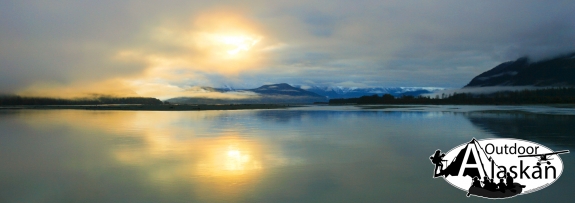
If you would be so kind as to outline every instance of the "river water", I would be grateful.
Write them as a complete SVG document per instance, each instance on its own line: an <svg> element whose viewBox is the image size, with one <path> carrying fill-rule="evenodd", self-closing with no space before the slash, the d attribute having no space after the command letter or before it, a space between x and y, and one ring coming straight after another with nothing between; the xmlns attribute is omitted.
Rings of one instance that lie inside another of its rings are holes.
<svg viewBox="0 0 575 203"><path fill-rule="evenodd" d="M436 149L448 150L473 138L518 138L540 143L554 150L575 150L575 121L574 110L549 107L521 107L530 114L510 106L507 111L483 112L475 110L503 109L500 107L450 106L411 106L395 108L364 109L350 106L336 107L309 107L275 110L190 111L161 112L149 111L33 110L0 110L0 202L293 202L481 202L489 200L477 197L465 197L466 192L453 187L442 179L432 179L434 166L429 159ZM575 160L572 154L563 154L564 172L554 184L540 191L506 200L510 202L572 202L575 185Z"/></svg>

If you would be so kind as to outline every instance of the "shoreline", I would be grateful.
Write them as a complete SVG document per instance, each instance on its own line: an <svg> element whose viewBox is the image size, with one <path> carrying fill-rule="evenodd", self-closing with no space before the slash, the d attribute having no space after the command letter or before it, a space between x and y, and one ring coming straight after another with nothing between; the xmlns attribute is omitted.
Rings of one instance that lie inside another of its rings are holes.
<svg viewBox="0 0 575 203"><path fill-rule="evenodd" d="M125 105L33 105L11 106L0 106L0 110L24 110L28 109L35 110L68 110L72 109L79 110L114 110L137 111L191 111L214 110L233 110L266 109L278 109L294 107L300 107L303 105L283 104L236 104L214 105L203 104L197 105L188 105L184 104L180 105L165 104L161 105L136 105L129 104Z"/></svg>
<svg viewBox="0 0 575 203"><path fill-rule="evenodd" d="M394 111L417 112L423 111L434 112L475 113L497 114L502 113L515 114L534 115L538 114L545 115L566 115L575 116L575 105L571 104L545 105L436 105L408 105L404 104L392 105L315 105L293 104L160 104L156 105L130 104L109 104L107 105L40 105L0 106L0 111L19 110L83 110L106 111L199 111L214 110L218 111L233 110L255 110L278 109L288 109L293 108L298 111L301 107L310 107L312 110L318 107L322 110L338 110L337 107L342 107L349 106L358 111Z"/></svg>

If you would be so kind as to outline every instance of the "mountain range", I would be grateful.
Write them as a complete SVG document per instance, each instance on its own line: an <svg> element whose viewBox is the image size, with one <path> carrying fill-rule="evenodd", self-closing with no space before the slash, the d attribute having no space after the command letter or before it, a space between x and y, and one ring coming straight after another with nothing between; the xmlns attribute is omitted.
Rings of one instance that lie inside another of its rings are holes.
<svg viewBox="0 0 575 203"><path fill-rule="evenodd" d="M396 97L403 96L417 96L444 90L444 88L428 87L370 87L366 88L333 86L323 86L291 85L284 83L265 85L252 89L237 89L231 86L227 85L218 88L208 87L200 87L202 91L209 92L232 93L247 93L254 96L243 99L220 99L189 97L172 98L166 101L172 103L205 104L262 103L303 103L326 102L330 99L349 98L354 98L365 96L390 94ZM475 87L504 87L523 86L546 87L554 87L575 86L575 53L571 53L549 59L535 62L531 62L529 58L525 57L520 58L514 61L505 62L473 78L463 89Z"/></svg>
<svg viewBox="0 0 575 203"><path fill-rule="evenodd" d="M388 88L380 87L368 88L346 87L337 86L333 87L294 85L293 86L285 83L265 85L252 89L237 89L228 85L219 88L205 87L201 87L202 91L210 92L233 93L255 93L256 97L241 99L218 99L190 97L179 97L166 100L171 103L190 104L211 104L215 103L220 104L251 103L303 103L326 102L330 99L339 98L350 98L378 94L378 95L389 94L396 96L407 95L416 96L439 90L443 90L443 88L427 87L394 87Z"/></svg>
<svg viewBox="0 0 575 203"><path fill-rule="evenodd" d="M228 86L222 88L202 87L202 90L207 92L236 93L242 93L248 95L254 95L249 97L241 99L217 99L209 98L187 97L179 97L166 100L171 103L188 104L228 104L247 103L251 104L270 103L280 104L285 103L303 103L324 102L328 101L326 97L321 95L298 88L297 88L285 83L281 83L279 84L264 85L260 87L252 89L238 89Z"/></svg>
<svg viewBox="0 0 575 203"><path fill-rule="evenodd" d="M325 96L330 99L343 98L354 98L364 96L368 96L376 94L380 96L386 94L390 94L396 97L399 97L403 95L408 96L418 96L422 94L426 94L434 92L439 90L443 90L446 88L428 87L372 87L364 88L352 87L330 86L296 86L311 92L321 95Z"/></svg>

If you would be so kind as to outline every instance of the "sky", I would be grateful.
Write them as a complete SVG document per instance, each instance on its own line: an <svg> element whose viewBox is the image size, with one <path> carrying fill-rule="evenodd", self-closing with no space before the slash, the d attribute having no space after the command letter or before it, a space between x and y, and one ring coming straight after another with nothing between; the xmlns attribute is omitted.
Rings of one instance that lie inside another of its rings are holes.
<svg viewBox="0 0 575 203"><path fill-rule="evenodd" d="M303 85L361 87L436 87L459 88L465 85L475 76L503 62L526 56L538 60L575 50L575 1L487 0L483 1L451 0L439 1L381 0L299 0L279 1L245 0L241 1L139 0L114 1L108 0L0 0L0 93L41 96L78 97L90 95L146 96L164 98L206 93L199 86L221 87L227 85L239 88L254 88L265 84L284 83Z"/></svg>

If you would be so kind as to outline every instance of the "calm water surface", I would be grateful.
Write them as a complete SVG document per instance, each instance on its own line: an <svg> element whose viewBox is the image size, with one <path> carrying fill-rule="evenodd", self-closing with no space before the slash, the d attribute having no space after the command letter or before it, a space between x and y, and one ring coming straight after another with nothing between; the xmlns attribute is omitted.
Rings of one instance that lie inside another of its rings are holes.
<svg viewBox="0 0 575 203"><path fill-rule="evenodd" d="M575 116L513 113L479 113L443 111L367 111L344 107L337 109L305 108L281 110L155 112L147 111L24 110L0 110L0 202L323 202L480 202L489 201L475 197L465 197L465 192L453 187L443 180L432 178L433 166L428 157L437 149L448 150L473 138L512 137L535 141L555 150L569 149L573 152L575 147ZM572 154L561 155L565 168L563 174L554 184L544 190L506 200L506 202L572 202L575 185L575 160Z"/></svg>

